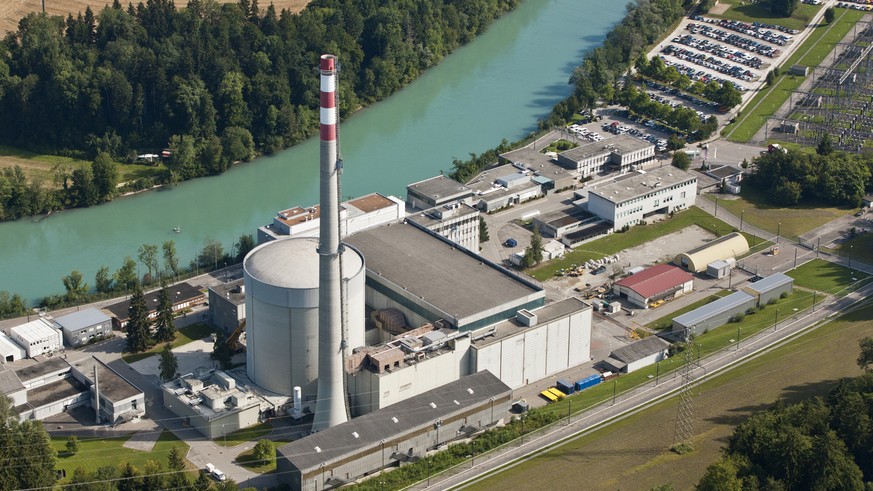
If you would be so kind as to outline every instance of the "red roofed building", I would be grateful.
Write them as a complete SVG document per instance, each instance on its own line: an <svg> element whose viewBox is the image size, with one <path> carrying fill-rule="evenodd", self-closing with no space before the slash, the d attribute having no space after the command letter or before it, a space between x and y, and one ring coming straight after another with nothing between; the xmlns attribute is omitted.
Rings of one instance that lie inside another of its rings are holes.
<svg viewBox="0 0 873 491"><path fill-rule="evenodd" d="M667 264L659 264L622 279L613 285L613 291L622 298L639 307L648 308L650 303L665 298L673 298L692 291L693 287L693 278L691 274L678 267Z"/></svg>

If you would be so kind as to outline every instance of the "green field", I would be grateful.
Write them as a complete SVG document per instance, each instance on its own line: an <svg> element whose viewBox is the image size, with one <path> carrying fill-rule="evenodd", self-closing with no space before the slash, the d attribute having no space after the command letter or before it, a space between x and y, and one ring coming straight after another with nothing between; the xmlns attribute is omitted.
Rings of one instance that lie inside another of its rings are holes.
<svg viewBox="0 0 873 491"><path fill-rule="evenodd" d="M66 449L67 437L52 437L52 445L58 452L58 461L55 469L66 471L66 478L60 481L60 484L69 482L76 468L81 468L87 471L92 472L105 465L118 465L129 462L141 471L149 459L158 462L166 466L168 453L174 447L178 447L184 457L188 451L188 445L179 439L169 431L163 431L151 452L145 452L130 449L122 446L131 436L105 439L79 437L79 451L73 455L68 455ZM189 468L194 469L193 464L187 463Z"/></svg>
<svg viewBox="0 0 873 491"><path fill-rule="evenodd" d="M776 401L795 402L817 396L825 396L840 378L859 375L861 371L854 362L859 353L858 339L873 335L873 303L867 301L866 306L810 332L729 371L707 380L695 390L693 452L679 455L668 450L673 441L677 407L677 398L661 402L634 415L580 437L546 453L504 469L465 489L484 490L498 489L539 490L556 476L561 476L562 482L585 482L585 490L647 489L670 482L674 489L693 489L708 464L717 459L725 442L735 427L749 416L768 407Z"/></svg>
<svg viewBox="0 0 873 491"><path fill-rule="evenodd" d="M731 292L727 290L723 290L716 293L666 315L649 323L644 326L649 329L658 331L672 328L672 319L721 298L730 294Z"/></svg>
<svg viewBox="0 0 873 491"><path fill-rule="evenodd" d="M265 422L246 428L244 428L228 434L224 437L219 437L214 440L215 443L226 447L230 447L257 440L269 434L273 428L269 422Z"/></svg>
<svg viewBox="0 0 873 491"><path fill-rule="evenodd" d="M847 268L821 259L814 259L788 272L788 275L795 279L795 286L835 295L842 296L870 282L871 277L865 273Z"/></svg>
<svg viewBox="0 0 873 491"><path fill-rule="evenodd" d="M721 14L706 14L710 17L729 19L748 23L757 22L762 22L779 25L792 29L803 29L817 13L821 6L803 4L799 4L792 16L787 18L773 14L764 2L753 3L747 0L720 0L719 4L728 4L732 6Z"/></svg>
<svg viewBox="0 0 873 491"><path fill-rule="evenodd" d="M711 201L718 199L718 207L739 218L742 214L744 223L762 230L775 234L780 233L781 237L795 238L809 231L855 210L855 208L841 208L832 206L806 203L790 207L783 207L772 205L766 202L767 197L750 186L744 184L740 197L726 199L722 196L711 194L704 195Z"/></svg>
<svg viewBox="0 0 873 491"><path fill-rule="evenodd" d="M848 240L834 249L834 252L842 256L865 263L869 265L873 265L873 233L868 233L860 235Z"/></svg>
<svg viewBox="0 0 873 491"><path fill-rule="evenodd" d="M236 461L241 465L250 471L263 474L276 471L276 460L273 459L266 462L254 459L254 449L250 449L243 452L238 455Z"/></svg>
<svg viewBox="0 0 873 491"><path fill-rule="evenodd" d="M54 173L52 169L57 165L69 166L72 170L86 165L90 165L90 161L71 157L52 155L39 154L0 144L0 169L13 167L19 165L30 182L40 182L49 187L56 187L54 183ZM118 181L123 182L145 177L151 177L161 174L166 168L162 165L146 165L115 163L118 171Z"/></svg>
<svg viewBox="0 0 873 491"><path fill-rule="evenodd" d="M635 226L623 233L614 233L584 244L566 254L563 258L543 264L528 271L531 276L542 281L553 277L559 269L569 268L573 264L580 264L585 262L589 259L598 259L650 241L654 239L680 230L692 225L697 225L711 232L717 236L721 236L734 231L732 227L695 206L675 214L672 218L659 222L643 226Z"/></svg>
<svg viewBox="0 0 873 491"><path fill-rule="evenodd" d="M745 107L742 115L733 123L725 127L722 134L732 141L746 143L762 128L766 119L774 114L790 96L793 91L798 89L806 77L783 74L776 81L773 86L762 88ZM783 72L793 65L799 64L811 67L818 66L861 18L865 13L853 10L845 10L840 13L831 25L816 27L803 43L782 65Z"/></svg>
<svg viewBox="0 0 873 491"><path fill-rule="evenodd" d="M193 341L202 339L210 335L214 330L210 325L201 322L177 330L175 338L171 346L174 348L187 344ZM164 343L158 343L149 350L139 353L129 353L122 356L123 360L128 363L132 363L152 356L162 351L164 347Z"/></svg>

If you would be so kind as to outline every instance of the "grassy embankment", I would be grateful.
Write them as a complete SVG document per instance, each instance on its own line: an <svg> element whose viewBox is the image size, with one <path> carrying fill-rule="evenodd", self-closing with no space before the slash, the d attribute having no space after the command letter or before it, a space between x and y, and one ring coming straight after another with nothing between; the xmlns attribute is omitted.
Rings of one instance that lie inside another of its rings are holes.
<svg viewBox="0 0 873 491"><path fill-rule="evenodd" d="M866 273L854 270L820 259L814 259L786 273L796 280L794 286L841 297L869 283L873 278Z"/></svg>
<svg viewBox="0 0 873 491"><path fill-rule="evenodd" d="M772 86L762 88L745 107L741 116L737 117L735 122L725 127L721 132L731 141L744 143L749 141L761 128L768 117L772 116L807 78L783 73ZM785 72L793 65L798 64L810 67L818 66L833 49L836 44L841 41L865 13L853 10L842 10L831 25L818 25L803 43L781 66L781 71Z"/></svg>
<svg viewBox="0 0 873 491"><path fill-rule="evenodd" d="M757 228L775 234L779 232L784 237L795 239L799 236L815 228L856 210L855 208L838 207L813 203L806 203L788 207L782 207L769 204L765 195L752 187L744 184L740 197L733 199L725 199L721 196L710 194L704 196L714 202L718 197L718 207L737 217L743 216L744 223Z"/></svg>
<svg viewBox="0 0 873 491"><path fill-rule="evenodd" d="M828 250L839 254L843 256L869 264L873 264L873 233L868 233L857 236L833 248L825 248L823 245L822 249Z"/></svg>
<svg viewBox="0 0 873 491"><path fill-rule="evenodd" d="M731 5L726 11L720 14L707 14L708 17L722 18L749 23L758 22L780 25L792 29L802 30L820 9L820 5L799 4L791 17L786 18L772 13L766 2L753 3L747 0L720 0L719 4Z"/></svg>
<svg viewBox="0 0 873 491"><path fill-rule="evenodd" d="M153 460L167 466L167 457L171 449L175 447L179 449L183 457L187 454L189 446L168 431L163 431L150 452L139 451L124 447L124 443L129 439L131 435L114 438L79 437L79 451L72 455L68 454L66 448L67 437L52 437L52 445L58 452L58 461L55 469L66 471L66 478L60 480L59 484L69 483L76 468L92 472L105 465L118 465L129 462L142 472L147 460ZM187 468L194 470L196 468L186 460Z"/></svg>
<svg viewBox="0 0 873 491"><path fill-rule="evenodd" d="M177 330L174 341L170 344L173 349L196 340L202 339L210 335L215 330L205 323L197 323ZM123 360L128 363L132 363L147 358L156 354L163 350L165 343L158 343L149 350L139 353L129 353L122 356Z"/></svg>
<svg viewBox="0 0 873 491"><path fill-rule="evenodd" d="M569 442L549 452L508 468L468 488L476 490L497 489L536 490L559 474L563 482L585 482L585 488L594 490L647 489L669 482L677 489L692 489L703 473L707 465L719 457L721 449L737 424L776 401L795 402L817 396L825 396L840 378L860 375L860 369L853 363L859 354L858 339L873 334L873 303L868 301L865 307L843 316L729 371L708 379L695 390L693 452L681 456L668 450L673 442L677 405L677 397L661 402L634 415Z"/></svg>
<svg viewBox="0 0 873 491"><path fill-rule="evenodd" d="M643 226L635 226L623 233L614 233L599 239L586 243L567 253L563 258L543 264L527 272L532 276L542 281L553 277L559 269L569 268L573 264L581 264L590 259L598 259L650 241L654 239L680 230L692 225L697 225L709 231L718 236L726 235L734 230L731 226L713 217L704 211L696 207L692 207L687 210L675 214L672 218L659 222ZM746 235L750 243L761 242Z"/></svg>
<svg viewBox="0 0 873 491"><path fill-rule="evenodd" d="M0 169L13 167L17 165L21 167L29 182L40 182L45 186L52 189L61 188L54 181L54 167L59 165L66 166L73 170L81 167L90 166L90 161L69 157L39 154L7 146L0 145ZM154 165L124 164L116 162L116 168L118 172L118 183L132 181L140 178L157 176L166 169L162 164Z"/></svg>

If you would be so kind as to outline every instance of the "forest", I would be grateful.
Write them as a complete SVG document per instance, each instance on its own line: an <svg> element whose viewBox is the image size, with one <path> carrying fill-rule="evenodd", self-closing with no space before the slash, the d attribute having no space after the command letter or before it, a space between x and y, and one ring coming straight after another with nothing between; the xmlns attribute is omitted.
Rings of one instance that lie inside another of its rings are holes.
<svg viewBox="0 0 873 491"><path fill-rule="evenodd" d="M736 429L730 438L723 457L709 466L696 488L701 491L814 489L821 490L864 490L873 487L873 384L873 339L867 337L860 342L862 353L857 363L867 372L859 377L840 381L825 400L819 398L795 404L777 403L767 411L753 415Z"/></svg>
<svg viewBox="0 0 873 491"><path fill-rule="evenodd" d="M90 10L63 18L30 13L0 43L0 143L40 153L67 155L94 161L101 153L120 161L131 161L139 154L171 149L164 183L224 172L233 163L284 149L313 135L318 129L319 82L315 68L322 52L340 56L340 110L341 118L400 89L454 50L485 30L494 19L516 6L519 0L314 0L299 14L259 6L256 0L221 5L213 0L191 0L185 8L178 8L172 0L152 0L124 6L118 0L97 13ZM60 195L26 179L18 169L11 168L0 174L0 219L13 219L69 206L86 206L108 199L104 193L93 191L84 196Z"/></svg>

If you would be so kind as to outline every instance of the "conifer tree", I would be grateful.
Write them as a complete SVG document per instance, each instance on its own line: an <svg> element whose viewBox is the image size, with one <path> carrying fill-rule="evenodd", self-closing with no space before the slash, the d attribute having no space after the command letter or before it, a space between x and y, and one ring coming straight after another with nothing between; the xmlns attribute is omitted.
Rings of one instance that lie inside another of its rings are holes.
<svg viewBox="0 0 873 491"><path fill-rule="evenodd" d="M172 306L172 302L170 301L168 288L165 281L162 276L161 283L162 287L159 296L157 310L155 340L159 342L172 342L175 337L175 331L174 316Z"/></svg>
<svg viewBox="0 0 873 491"><path fill-rule="evenodd" d="M144 351L150 347L152 343L149 327L148 310L146 306L143 292L139 285L135 284L130 302L130 306L128 310L129 320L126 327L127 333L127 352L135 353Z"/></svg>

